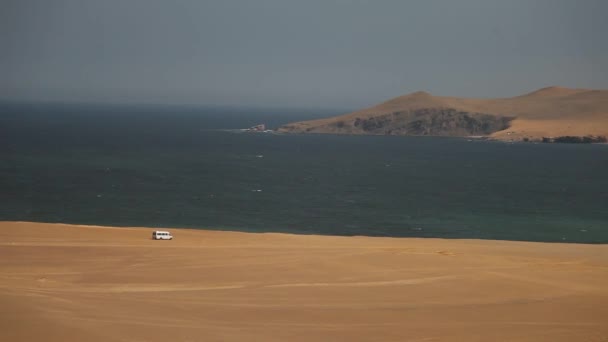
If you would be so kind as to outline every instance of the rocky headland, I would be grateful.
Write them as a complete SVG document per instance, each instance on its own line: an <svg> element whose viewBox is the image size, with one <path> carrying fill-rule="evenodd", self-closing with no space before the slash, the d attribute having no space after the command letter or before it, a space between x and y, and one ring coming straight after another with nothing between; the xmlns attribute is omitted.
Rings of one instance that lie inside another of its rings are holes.
<svg viewBox="0 0 608 342"><path fill-rule="evenodd" d="M521 96L493 99L479 99L435 96L425 92L418 92L398 97L369 108L331 118L291 123L278 128L278 132L291 133L361 134L382 135L447 136L465 137L475 136L498 140L514 141L577 142L605 142L608 131L608 90L574 89L558 87L547 87Z"/></svg>

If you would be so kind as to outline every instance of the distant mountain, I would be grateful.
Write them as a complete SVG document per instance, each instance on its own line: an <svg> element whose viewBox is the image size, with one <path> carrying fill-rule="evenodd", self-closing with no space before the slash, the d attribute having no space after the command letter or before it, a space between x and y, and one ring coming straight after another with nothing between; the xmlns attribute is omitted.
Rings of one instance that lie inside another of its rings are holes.
<svg viewBox="0 0 608 342"><path fill-rule="evenodd" d="M425 92L417 92L392 99L370 108L335 117L287 124L279 128L279 132L304 133L398 135L463 136L484 136L501 140L539 140L545 137L572 136L608 136L608 90L572 89L557 87L548 87L524 95L510 98L486 99L477 99L434 96Z"/></svg>

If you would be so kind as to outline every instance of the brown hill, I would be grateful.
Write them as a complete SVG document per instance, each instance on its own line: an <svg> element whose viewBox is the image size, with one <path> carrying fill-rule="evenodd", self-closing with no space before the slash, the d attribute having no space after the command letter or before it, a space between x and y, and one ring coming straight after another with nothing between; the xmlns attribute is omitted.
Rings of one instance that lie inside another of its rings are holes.
<svg viewBox="0 0 608 342"><path fill-rule="evenodd" d="M304 133L360 134L391 135L479 136L487 136L502 140L519 140L526 139L535 140L545 137L570 136L608 136L608 90L572 89L557 87L548 87L524 95L510 98L486 99L479 99L435 96L425 92L417 92L392 99L370 108L331 118L293 123L278 128L281 132Z"/></svg>

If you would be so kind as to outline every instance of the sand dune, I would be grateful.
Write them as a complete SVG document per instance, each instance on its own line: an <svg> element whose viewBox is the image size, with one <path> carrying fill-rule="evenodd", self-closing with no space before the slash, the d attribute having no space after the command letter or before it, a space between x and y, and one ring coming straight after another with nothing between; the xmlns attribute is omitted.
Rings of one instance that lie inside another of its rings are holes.
<svg viewBox="0 0 608 342"><path fill-rule="evenodd" d="M29 223L1 222L0 230L0 341L425 341L608 341L608 245L553 244L497 241L304 236L173 229L174 241L152 241L150 228L111 228Z"/></svg>
<svg viewBox="0 0 608 342"><path fill-rule="evenodd" d="M580 136L608 136L608 90L576 89L557 87L548 87L523 95L509 98L483 99L434 96L425 92L417 92L392 99L375 106L337 117L293 123L283 126L279 130L284 132L307 133L363 134L424 135L446 135L450 136L487 135L499 140L521 140L525 138L536 140L546 137L552 137L569 135ZM502 125L503 120L509 120L507 125Z"/></svg>

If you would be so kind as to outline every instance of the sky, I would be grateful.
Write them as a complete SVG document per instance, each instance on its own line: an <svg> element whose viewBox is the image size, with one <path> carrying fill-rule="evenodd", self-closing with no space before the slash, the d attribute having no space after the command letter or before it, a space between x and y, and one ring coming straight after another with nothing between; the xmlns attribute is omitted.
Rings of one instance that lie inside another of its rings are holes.
<svg viewBox="0 0 608 342"><path fill-rule="evenodd" d="M549 85L579 88L608 89L608 1L600 0L420 0L216 0L0 0L0 100L224 105L265 107L356 108L370 106L393 97L421 90L437 95L487 98L516 96Z"/></svg>

